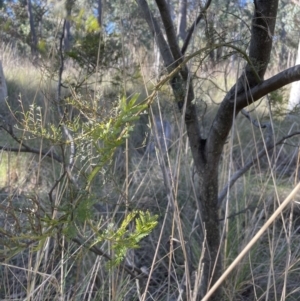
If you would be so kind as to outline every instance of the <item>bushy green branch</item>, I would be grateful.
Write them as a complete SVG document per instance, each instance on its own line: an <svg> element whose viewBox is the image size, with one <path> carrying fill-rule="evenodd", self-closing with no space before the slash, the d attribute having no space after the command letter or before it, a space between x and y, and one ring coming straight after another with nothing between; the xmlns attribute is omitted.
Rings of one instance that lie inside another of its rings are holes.
<svg viewBox="0 0 300 301"><path fill-rule="evenodd" d="M142 211L134 211L127 214L124 218L120 226L116 228L114 224L109 224L106 230L99 235L96 240L92 246L100 242L105 241L109 241L114 255L113 261L109 263L110 266L114 266L120 264L126 255L127 251L131 249L139 248L139 242L145 237L149 235L156 226L158 217L157 215L151 215L149 211L144 212Z"/></svg>
<svg viewBox="0 0 300 301"><path fill-rule="evenodd" d="M76 237L94 233L97 238L92 246L103 241L108 241L113 251L111 266L119 265L129 249L138 248L140 240L150 234L157 224L157 215L152 216L149 212L135 211L127 214L120 225L110 224L105 231L99 232L99 228L93 226L93 212L97 197L91 195L90 189L95 177L109 165L117 148L123 145L133 130L136 121L141 113L146 109L147 105L137 103L139 94L135 94L129 100L124 96L119 99L118 106L112 110L110 116L102 116L97 112L93 111L92 107L85 109L85 116L89 117L87 121L77 116L74 120L62 121L72 132L78 151L78 157L83 156L80 162L89 160L82 150L87 144L92 145L94 150L92 170L87 176L87 185L74 191L70 182L64 182L62 188L67 196L59 205L51 209L57 211L56 215L45 209L28 213L26 231L15 231L4 234L9 238L4 245L15 253L27 248L29 243L35 251L41 249L47 237L55 237L59 234L64 234L67 239L72 239ZM67 145L69 142L60 129L59 125L49 123L45 125L41 108L31 105L28 112L23 111L19 128L22 132L24 139L38 138L49 141L50 145ZM17 216L14 208L10 213Z"/></svg>

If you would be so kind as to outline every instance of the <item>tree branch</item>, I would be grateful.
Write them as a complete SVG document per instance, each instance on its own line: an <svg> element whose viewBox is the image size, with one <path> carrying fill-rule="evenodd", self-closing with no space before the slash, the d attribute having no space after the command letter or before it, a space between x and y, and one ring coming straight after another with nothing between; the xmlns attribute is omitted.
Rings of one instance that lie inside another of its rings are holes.
<svg viewBox="0 0 300 301"><path fill-rule="evenodd" d="M300 81L300 65L296 65L285 70L268 79L261 82L250 90L237 96L236 101L237 110L241 110L241 109L258 100L269 93L270 93L283 87L284 86L296 81ZM234 102L233 98L231 101Z"/></svg>
<svg viewBox="0 0 300 301"><path fill-rule="evenodd" d="M169 46L173 56L177 64L181 62L182 60L182 55L179 47L178 44L176 35L173 22L171 16L170 12L170 8L166 1L164 0L156 0L156 3L160 13L162 21L164 25Z"/></svg>
<svg viewBox="0 0 300 301"><path fill-rule="evenodd" d="M65 135L70 142L70 155L69 162L67 168L69 176L70 175L70 171L74 164L76 149L74 140L69 130L65 124L64 123L64 114L62 109L61 98L61 97L62 75L64 70L64 62L63 47L64 33L66 25L66 20L64 20L63 26L62 33L59 39L59 60L60 62L58 74L57 95L56 103L58 112L62 121L62 127Z"/></svg>
<svg viewBox="0 0 300 301"><path fill-rule="evenodd" d="M232 126L233 120L240 110L247 106L254 101L252 93L254 89L262 84L265 89L259 88L258 90L264 93L256 93L259 98L270 92L267 87L269 87L270 83L265 84L261 82L264 76L270 58L270 54L272 47L272 42L274 31L278 6L278 0L271 0L267 1L261 0L255 0L255 9L252 21L252 25L249 55L250 61L247 65L244 72L235 85L230 90L225 97L222 102L210 129L206 144L206 154L214 169L217 170L220 157L225 143ZM274 91L280 87L273 85Z"/></svg>
<svg viewBox="0 0 300 301"><path fill-rule="evenodd" d="M42 154L42 155L53 159L60 163L63 163L63 161L60 157L55 154L51 148L48 150L43 150L32 148L24 145L24 144L20 144L24 146L24 148L18 148L20 147L15 148L3 146L0 145L0 150L11 152L21 152L37 154L39 155Z"/></svg>
<svg viewBox="0 0 300 301"><path fill-rule="evenodd" d="M260 79L263 79L266 70L269 62L272 48L274 31L276 22L276 18L278 7L278 0L271 0L267 1L263 0L254 0L255 11L252 20L251 38L250 43L249 52L249 56L252 63L255 67ZM246 76L252 88L253 85L251 76L253 72L251 66L246 66Z"/></svg>
<svg viewBox="0 0 300 301"><path fill-rule="evenodd" d="M181 49L182 56L183 55L184 55L187 49L192 36L192 35L196 29L198 24L201 20L204 15L205 17L206 12L208 9L211 3L211 0L207 0L207 1L203 9L199 14L195 21L194 22L188 30L188 32L183 45Z"/></svg>
<svg viewBox="0 0 300 301"><path fill-rule="evenodd" d="M188 71L186 63L190 60L188 59L183 60L178 44L177 44L175 31L173 26L170 14L167 10L168 8L167 3L163 0L156 0L158 5L167 34L168 41L171 47L169 47L157 22L153 16L145 0L136 0L140 7L149 26L151 31L155 38L166 67L168 71L168 75L157 85L157 89L164 83L169 80L179 109L185 111L185 120L187 128L187 132L190 140L191 148L195 162L200 161L199 156L199 149L201 145L201 136L196 107L193 102L194 98L194 93L192 83ZM174 65L174 55L178 60ZM169 50L172 49L173 53Z"/></svg>
<svg viewBox="0 0 300 301"><path fill-rule="evenodd" d="M59 64L60 62L58 73L57 96L56 102L57 110L61 119L61 123L63 131L66 137L66 139L68 139L70 143L70 150L69 161L67 165L68 166L64 166L69 178L76 188L79 189L79 186L77 181L73 175L72 173L72 169L74 165L75 161L76 147L75 142L71 133L64 121L65 119L64 113L62 109L61 86L62 88L62 76L64 69L64 61L63 46L64 34L67 20L65 19L64 19L62 31L62 33L59 39Z"/></svg>
<svg viewBox="0 0 300 301"><path fill-rule="evenodd" d="M19 152L23 152L32 153L49 157L55 160L60 163L64 163L63 162L62 158L55 154L51 148L47 150L42 150L34 148L31 147L26 144L20 139L16 136L11 125L9 123L6 128L4 125L0 126L0 128L1 128L7 132L20 146L15 148L4 146L0 146L0 149L6 151Z"/></svg>
<svg viewBox="0 0 300 301"><path fill-rule="evenodd" d="M153 36L154 37L163 59L165 67L166 67L169 73L175 68L174 61L174 59L171 52L169 47L165 39L164 38L163 33L161 29L149 8L148 4L146 0L136 0L143 14L146 21L147 22Z"/></svg>
<svg viewBox="0 0 300 301"><path fill-rule="evenodd" d="M260 128L266 128L268 127L268 123L261 123L255 119L252 119L249 113L250 112L248 112L244 109L242 109L241 112L241 114L247 118L255 127Z"/></svg>

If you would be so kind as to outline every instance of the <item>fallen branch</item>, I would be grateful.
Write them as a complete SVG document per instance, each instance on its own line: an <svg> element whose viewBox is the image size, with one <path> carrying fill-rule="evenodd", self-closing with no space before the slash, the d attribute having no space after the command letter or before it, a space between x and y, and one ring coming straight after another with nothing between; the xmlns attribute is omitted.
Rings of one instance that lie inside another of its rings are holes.
<svg viewBox="0 0 300 301"><path fill-rule="evenodd" d="M49 157L55 160L60 163L63 163L62 159L54 153L52 149L44 150L37 149L26 146L25 147L24 144L20 144L24 146L23 147L24 148L15 148L7 146L1 146L0 144L0 150L6 151L9 152L20 152L31 153L40 155L41 154L44 156Z"/></svg>
<svg viewBox="0 0 300 301"><path fill-rule="evenodd" d="M0 130L1 128L9 134L20 146L21 147L15 147L1 146L0 144L0 150L14 152L23 152L32 153L40 155L41 154L44 156L49 157L55 160L60 163L64 163L63 162L62 158L55 154L53 151L52 146L50 149L44 150L39 149L28 146L26 143L15 135L12 125L8 124L7 123L7 127L2 125L0 126Z"/></svg>

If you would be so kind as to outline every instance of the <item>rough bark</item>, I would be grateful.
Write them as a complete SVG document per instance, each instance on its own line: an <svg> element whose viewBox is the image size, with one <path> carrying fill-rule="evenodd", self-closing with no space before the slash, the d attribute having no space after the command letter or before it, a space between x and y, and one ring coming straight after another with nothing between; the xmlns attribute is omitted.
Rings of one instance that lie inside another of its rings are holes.
<svg viewBox="0 0 300 301"><path fill-rule="evenodd" d="M203 275L198 298L200 300L211 286L218 279L222 272L221 258L218 252L221 244L219 232L218 195L218 169L220 157L225 143L232 126L233 120L239 111L254 101L270 92L270 88L276 89L282 84L294 77L299 77L298 69L287 71L276 77L264 82L263 78L269 62L278 5L278 0L255 0L254 5L254 13L252 21L252 28L249 52L250 63L246 66L243 74L224 98L213 122L207 138L202 137L199 129L197 111L193 103L194 97L192 82L189 76L189 71L186 65L182 66L177 75L170 81L175 97L176 102L180 104L179 108L184 107L186 127L195 166L199 177L198 206L201 216L202 229L200 234L205 241L205 252L203 262ZM168 71L170 72L183 61L183 55L176 40L176 35L169 8L166 0L155 0L163 23L167 41L163 38L163 31L152 14L145 0L137 0L152 33L155 38ZM210 300L222 300L220 288L214 294ZM209 1L205 7L209 7Z"/></svg>

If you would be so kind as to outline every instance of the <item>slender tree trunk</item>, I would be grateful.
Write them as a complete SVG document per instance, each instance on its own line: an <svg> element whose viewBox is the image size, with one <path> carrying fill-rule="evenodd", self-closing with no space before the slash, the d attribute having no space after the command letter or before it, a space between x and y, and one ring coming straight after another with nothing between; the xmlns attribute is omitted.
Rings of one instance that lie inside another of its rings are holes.
<svg viewBox="0 0 300 301"><path fill-rule="evenodd" d="M99 26L102 27L102 0L98 0L97 3L98 4L97 7L97 18Z"/></svg>
<svg viewBox="0 0 300 301"><path fill-rule="evenodd" d="M6 81L4 75L1 59L0 61L0 103L1 109L5 107L6 107L7 89ZM1 113L2 115L2 112Z"/></svg>
<svg viewBox="0 0 300 301"><path fill-rule="evenodd" d="M180 0L179 15L178 20L177 33L177 37L179 37L183 42L186 36L187 18L187 0Z"/></svg>
<svg viewBox="0 0 300 301"><path fill-rule="evenodd" d="M71 29L70 20L67 19L66 22L65 30L64 35L64 49L65 51L69 51L71 47L71 34L70 27Z"/></svg>
<svg viewBox="0 0 300 301"><path fill-rule="evenodd" d="M199 177L199 189L198 206L201 216L201 235L204 242L204 249L201 251L204 252L203 261L202 279L200 283L198 300L201 300L211 286L213 284L217 281L223 271L219 249L221 248L220 243L218 197L218 172L216 169L211 175L211 170L210 166L202 162L203 169L198 173ZM211 300L222 300L222 292L220 287L213 296Z"/></svg>
<svg viewBox="0 0 300 301"><path fill-rule="evenodd" d="M64 29L64 49L65 51L69 51L71 47L72 36L71 33L71 15L73 4L74 4L74 0L67 0L65 5L66 11L66 21Z"/></svg>
<svg viewBox="0 0 300 301"><path fill-rule="evenodd" d="M214 48L212 47L215 43L215 37L214 26L214 22L213 15L210 13L208 13L206 27L206 31L205 31L207 42L207 46ZM215 52L217 52L213 49L209 54L210 59L213 66L215 65Z"/></svg>
<svg viewBox="0 0 300 301"><path fill-rule="evenodd" d="M37 53L37 37L34 25L34 22L32 10L31 0L27 0L27 11L30 27L31 43L30 41L31 52L32 56L36 57Z"/></svg>

